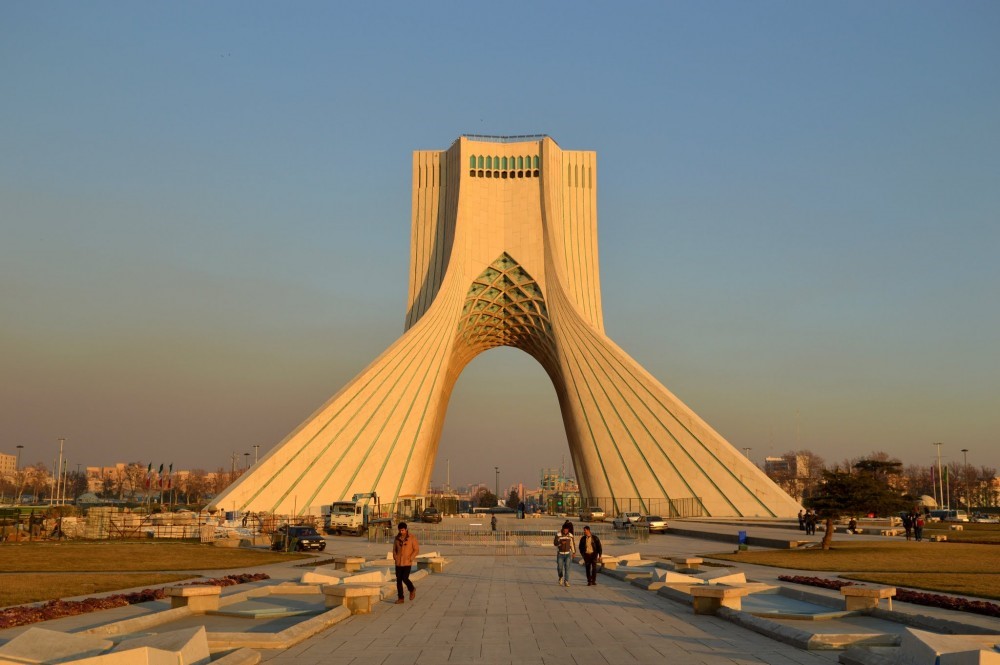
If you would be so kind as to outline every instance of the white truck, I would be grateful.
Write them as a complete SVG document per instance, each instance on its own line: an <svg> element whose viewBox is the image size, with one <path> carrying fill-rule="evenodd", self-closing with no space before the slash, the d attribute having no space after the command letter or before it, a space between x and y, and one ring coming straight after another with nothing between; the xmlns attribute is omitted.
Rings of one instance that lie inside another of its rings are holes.
<svg viewBox="0 0 1000 665"><path fill-rule="evenodd" d="M351 501L333 502L329 507L329 513L324 509L324 526L327 533L338 534L347 533L357 536L363 535L367 531L369 526L388 523L388 520L380 517L380 508L377 493L360 493L353 496Z"/></svg>

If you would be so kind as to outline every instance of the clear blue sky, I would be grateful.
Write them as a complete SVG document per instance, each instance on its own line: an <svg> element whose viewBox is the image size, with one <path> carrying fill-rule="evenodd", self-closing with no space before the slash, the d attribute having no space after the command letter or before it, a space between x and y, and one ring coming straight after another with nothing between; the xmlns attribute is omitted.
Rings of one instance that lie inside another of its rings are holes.
<svg viewBox="0 0 1000 665"><path fill-rule="evenodd" d="M739 448L750 447L753 459L805 447L833 462L883 449L909 463L931 463L938 440L946 459L1000 467L1000 4L993 2L352 3L4 3L0 13L0 450L51 464L63 435L71 465L139 461L215 469L258 444L266 451L402 333L407 285L411 150L446 148L460 133L549 133L565 148L598 152L601 267L607 331L620 345ZM434 474L443 483L449 458L452 483L479 481L536 484L538 469L570 462L554 392L541 367L520 351L500 348L476 359L458 381Z"/></svg>

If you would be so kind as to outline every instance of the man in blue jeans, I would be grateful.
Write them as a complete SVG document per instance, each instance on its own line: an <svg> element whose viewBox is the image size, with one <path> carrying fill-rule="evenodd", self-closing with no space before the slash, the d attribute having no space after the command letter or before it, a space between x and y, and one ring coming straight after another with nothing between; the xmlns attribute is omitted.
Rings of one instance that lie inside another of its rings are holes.
<svg viewBox="0 0 1000 665"><path fill-rule="evenodd" d="M559 577L559 583L563 586L570 586L568 576L570 566L575 549L575 545L572 534L570 534L568 530L565 526L561 529L561 533L555 536L554 540L554 544L557 548L557 569Z"/></svg>

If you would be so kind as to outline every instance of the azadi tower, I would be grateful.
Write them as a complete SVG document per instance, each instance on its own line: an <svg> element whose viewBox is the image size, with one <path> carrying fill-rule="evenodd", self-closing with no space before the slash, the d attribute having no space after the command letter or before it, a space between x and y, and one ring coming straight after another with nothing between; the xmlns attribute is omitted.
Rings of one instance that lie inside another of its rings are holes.
<svg viewBox="0 0 1000 665"><path fill-rule="evenodd" d="M366 368L212 502L216 508L318 515L321 505L375 491L383 502L426 493L451 392L461 372L475 356L497 346L515 346L534 357L548 373L557 393L572 460L584 502L597 499L609 511L621 508L619 498L630 497L630 506L663 513L664 500L692 499L709 516L793 516L801 506L605 335L603 319L597 244L597 153L563 150L548 136L509 137L461 136L445 151L416 151L413 156L411 253L405 333ZM518 417L506 412L497 418Z"/></svg>

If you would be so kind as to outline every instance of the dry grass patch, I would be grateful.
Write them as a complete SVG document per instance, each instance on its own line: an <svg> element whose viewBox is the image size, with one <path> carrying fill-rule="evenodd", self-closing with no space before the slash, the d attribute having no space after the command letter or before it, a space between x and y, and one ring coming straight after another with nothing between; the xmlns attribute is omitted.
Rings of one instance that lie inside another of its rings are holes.
<svg viewBox="0 0 1000 665"><path fill-rule="evenodd" d="M118 572L212 570L252 567L309 557L302 554L274 552L242 548L221 548L210 545L164 542L122 542L118 541L84 542L71 541L6 544L0 546L0 570L7 572Z"/></svg>
<svg viewBox="0 0 1000 665"><path fill-rule="evenodd" d="M848 579L876 583L885 585L945 593L951 593L991 599L1000 599L1000 574L995 573L969 574L947 573L943 574L927 573L865 573L840 576Z"/></svg>
<svg viewBox="0 0 1000 665"><path fill-rule="evenodd" d="M190 574L136 573L118 574L56 574L19 573L0 575L0 607L19 605L62 598L69 598L125 589L150 587L192 578Z"/></svg>
<svg viewBox="0 0 1000 665"><path fill-rule="evenodd" d="M706 556L737 562L758 564L806 571L912 573L959 573L964 574L987 573L1000 574L1000 548L994 545L949 542L943 543L897 541L893 542L859 541L844 541L835 539L830 550L812 549L771 550L713 554Z"/></svg>
<svg viewBox="0 0 1000 665"><path fill-rule="evenodd" d="M924 537L931 535L946 535L949 541L963 542L994 543L1000 544L1000 525L983 523L962 523L963 530L959 531L950 530L951 523L931 523L924 528Z"/></svg>

